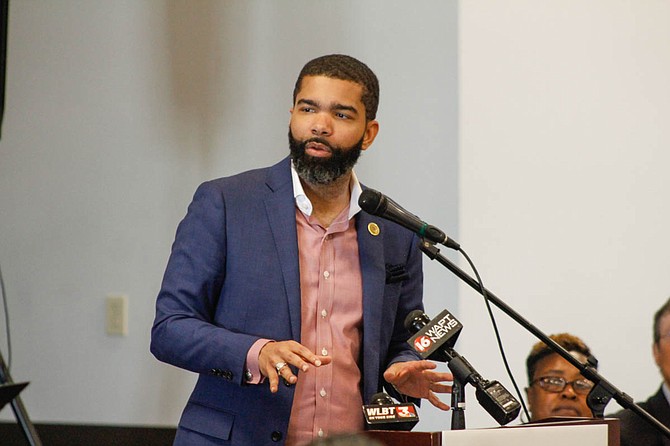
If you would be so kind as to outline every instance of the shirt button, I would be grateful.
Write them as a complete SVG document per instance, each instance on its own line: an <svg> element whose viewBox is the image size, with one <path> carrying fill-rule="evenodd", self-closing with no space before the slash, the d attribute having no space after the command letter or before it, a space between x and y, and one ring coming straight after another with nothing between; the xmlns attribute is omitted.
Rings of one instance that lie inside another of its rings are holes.
<svg viewBox="0 0 670 446"><path fill-rule="evenodd" d="M323 388L322 388L319 393L321 397L326 397L327 393L325 389Z"/></svg>
<svg viewBox="0 0 670 446"><path fill-rule="evenodd" d="M323 275L324 277L324 278L328 279L330 275L329 271L324 271Z"/></svg>
<svg viewBox="0 0 670 446"><path fill-rule="evenodd" d="M326 317L328 313L327 310L323 309L321 312L321 316L324 318Z"/></svg>
<svg viewBox="0 0 670 446"><path fill-rule="evenodd" d="M326 348L322 348L322 352L321 350L322 356L327 356L328 352Z"/></svg>
<svg viewBox="0 0 670 446"><path fill-rule="evenodd" d="M323 437L324 435L324 433L322 429L320 428L317 434L319 438L320 437Z"/></svg>

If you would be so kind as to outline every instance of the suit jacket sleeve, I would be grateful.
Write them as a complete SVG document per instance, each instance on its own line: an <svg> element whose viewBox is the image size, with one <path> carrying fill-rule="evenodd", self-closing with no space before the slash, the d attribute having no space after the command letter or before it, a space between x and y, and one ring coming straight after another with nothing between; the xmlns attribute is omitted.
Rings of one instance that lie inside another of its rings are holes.
<svg viewBox="0 0 670 446"><path fill-rule="evenodd" d="M156 306L156 317L152 330L151 351L160 360L197 373L221 374L223 370L227 370L227 379L242 382L246 353L258 337L230 330L215 322L215 314L222 286L225 278L227 241L226 236L226 205L222 191L216 182L207 182L198 188L190 205L187 214L178 227Z"/></svg>

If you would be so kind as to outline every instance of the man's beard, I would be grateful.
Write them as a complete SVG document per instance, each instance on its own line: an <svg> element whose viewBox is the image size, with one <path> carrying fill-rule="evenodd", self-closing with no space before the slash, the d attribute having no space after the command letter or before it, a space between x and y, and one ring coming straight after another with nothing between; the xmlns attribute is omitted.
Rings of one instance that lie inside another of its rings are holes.
<svg viewBox="0 0 670 446"><path fill-rule="evenodd" d="M299 141L294 138L289 128L289 144L291 157L295 168L300 178L305 181L311 184L326 185L330 184L350 171L356 163L362 151L363 137L353 146L348 148L336 147L332 146L322 138L315 137L304 141ZM331 152L331 156L322 158L313 156L306 154L305 149L306 145L311 142L316 142L328 147Z"/></svg>

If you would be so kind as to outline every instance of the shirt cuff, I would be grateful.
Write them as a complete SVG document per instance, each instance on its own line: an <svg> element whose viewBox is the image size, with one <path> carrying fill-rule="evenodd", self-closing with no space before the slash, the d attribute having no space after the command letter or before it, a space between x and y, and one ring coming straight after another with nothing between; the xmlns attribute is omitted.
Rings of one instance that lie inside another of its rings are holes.
<svg viewBox="0 0 670 446"><path fill-rule="evenodd" d="M247 354L245 366L246 371L245 376L247 384L258 384L264 382L265 378L260 371L259 362L259 354L261 349L268 343L274 341L266 339L258 339L250 348Z"/></svg>

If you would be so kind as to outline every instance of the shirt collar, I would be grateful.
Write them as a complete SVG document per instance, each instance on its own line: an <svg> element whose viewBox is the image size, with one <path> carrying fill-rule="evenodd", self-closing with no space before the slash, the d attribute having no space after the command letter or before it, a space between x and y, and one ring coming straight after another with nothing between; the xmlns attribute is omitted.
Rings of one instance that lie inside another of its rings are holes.
<svg viewBox="0 0 670 446"><path fill-rule="evenodd" d="M313 205L305 193L297 172L292 161L291 163L291 170L293 189L296 205L301 212L307 216L311 216L313 209ZM349 220L358 213L361 209L358 204L358 200L362 192L362 188L354 171L352 170L350 185L350 193L351 197L349 207L349 213L348 218Z"/></svg>
<svg viewBox="0 0 670 446"><path fill-rule="evenodd" d="M669 405L670 403L670 388L669 388L667 383L663 382L662 387L663 393L665 397L668 402Z"/></svg>

